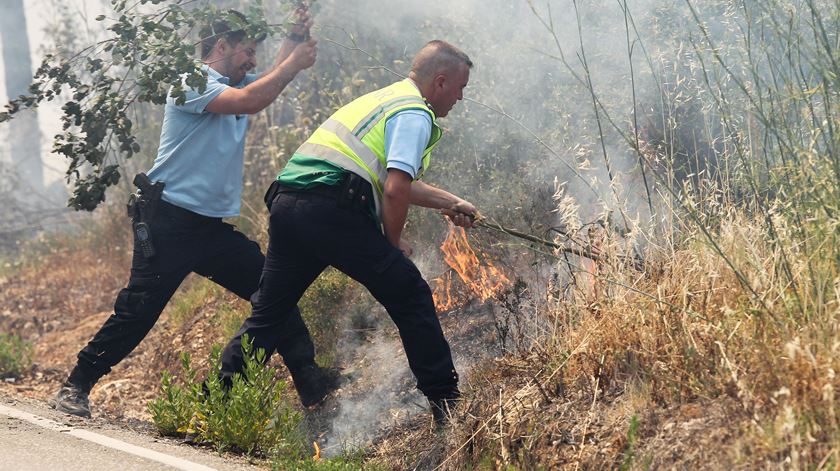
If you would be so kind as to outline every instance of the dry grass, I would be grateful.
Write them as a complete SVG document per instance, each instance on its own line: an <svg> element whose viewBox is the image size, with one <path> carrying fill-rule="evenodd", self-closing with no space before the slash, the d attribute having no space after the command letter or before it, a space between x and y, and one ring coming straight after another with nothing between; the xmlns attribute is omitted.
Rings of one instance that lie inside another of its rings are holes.
<svg viewBox="0 0 840 471"><path fill-rule="evenodd" d="M791 285L778 280L779 254L768 241L760 221L733 211L714 235L748 277L761 298L756 300L699 232L686 236L669 257L650 258L643 274L621 263L599 265L588 273L578 273L578 288L568 296L551 300L542 312L544 325L554 326L523 355L504 357L474 372L468 380L470 392L458 423L448 434L435 436L426 424L415 423L393 433L374 453L374 461L396 469L564 469L676 467L712 469L765 467L788 464L797 468L834 466L838 440L835 401L838 379L836 296L816 310L824 315L801 316L791 303ZM805 263L799 263L793 276L802 283L812 276ZM793 250L787 256L806 261L807 255ZM765 312L761 300L773 310ZM638 425L630 432L634 419Z"/></svg>
<svg viewBox="0 0 840 471"><path fill-rule="evenodd" d="M718 121L719 131L704 138L719 143L713 172L688 175L685 181L674 181L674 155L667 153L682 143L669 141L649 148L630 138L626 144L648 162L662 200L651 201L656 230L632 227L620 233L609 228L569 235L607 254L605 262L564 261L556 270L568 276L539 309L538 334L527 351L506 357L470 376L471 393L460 421L445 437L410 429L376 451L377 459L396 468L445 469L741 468L780 467L824 469L837 467L840 439L836 414L838 355L838 295L840 291L837 206L840 200L837 119L837 48L824 31L834 31L840 15L836 6L802 2L797 9L777 0L764 5L728 11L732 37L711 37L692 2L687 3L702 39L692 41L697 76L684 78L700 86L690 92L707 105L705 118ZM574 204L561 197L559 220L573 232L582 228ZM642 271L620 256L640 239L648 242ZM757 40L748 30L758 15L771 24ZM595 104L597 114L613 125L606 106ZM774 67L772 81L766 75L767 67ZM599 92L584 81L594 97Z"/></svg>
<svg viewBox="0 0 840 471"><path fill-rule="evenodd" d="M5 385L9 391L44 400L52 395L73 367L77 353L95 333L112 311L115 297L128 280L131 260L131 227L122 207L106 207L94 215L78 215L79 222L71 233L57 233L29 243L6 275L0 278L0 330L19 333L34 346L34 367L14 384ZM93 389L91 397L95 413L115 418L148 418L145 403L156 396L162 370L178 370L180 352L189 351L199 360L197 367L205 369L211 346L226 341L239 326L249 304L206 280L190 277L175 295L156 326L132 354L122 362Z"/></svg>

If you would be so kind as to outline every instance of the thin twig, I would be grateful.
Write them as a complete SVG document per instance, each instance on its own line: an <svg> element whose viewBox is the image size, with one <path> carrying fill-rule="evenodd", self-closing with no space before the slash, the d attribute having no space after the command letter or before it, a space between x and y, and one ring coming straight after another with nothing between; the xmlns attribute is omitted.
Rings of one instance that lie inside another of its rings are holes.
<svg viewBox="0 0 840 471"><path fill-rule="evenodd" d="M502 225L484 218L480 219L475 222L475 226L486 228L510 235L518 238L546 246L558 251L588 258L594 261L603 261L603 257L598 253L591 251L583 250L569 247L522 232Z"/></svg>

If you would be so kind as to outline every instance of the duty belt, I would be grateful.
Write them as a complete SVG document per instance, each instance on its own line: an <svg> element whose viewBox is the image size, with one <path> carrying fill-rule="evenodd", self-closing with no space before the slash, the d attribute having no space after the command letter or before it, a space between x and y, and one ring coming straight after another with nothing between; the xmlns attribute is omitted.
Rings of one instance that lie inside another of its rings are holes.
<svg viewBox="0 0 840 471"><path fill-rule="evenodd" d="M272 202L279 193L291 193L314 194L336 200L339 207L357 210L367 213L371 210L373 202L373 191L370 183L353 173L347 172L341 182L335 185L318 184L308 188L295 188L284 185L275 180L270 187L265 196L266 204L270 212Z"/></svg>

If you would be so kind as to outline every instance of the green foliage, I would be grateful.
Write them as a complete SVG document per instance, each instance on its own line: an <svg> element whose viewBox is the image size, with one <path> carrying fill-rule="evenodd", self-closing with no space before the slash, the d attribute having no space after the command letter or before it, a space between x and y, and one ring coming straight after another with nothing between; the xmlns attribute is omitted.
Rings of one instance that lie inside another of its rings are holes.
<svg viewBox="0 0 840 471"><path fill-rule="evenodd" d="M631 469L635 459L635 447L638 440L638 435L639 421L637 416L633 415L631 418L626 437L627 442L623 453L624 459L619 468L621 471L625 471Z"/></svg>
<svg viewBox="0 0 840 471"><path fill-rule="evenodd" d="M283 381L275 380L272 368L264 366L265 354L263 350L253 351L252 342L243 338L243 352L246 358L244 375L234 375L232 387L226 391L218 379L221 349L217 346L212 351L206 380L200 381L198 372L192 367L190 354L182 353L183 382L177 383L168 371L162 375L160 396L147 404L153 422L161 434L174 436L193 435L197 442L209 444L219 450L244 453L250 456L269 459L273 469L293 470L332 471L374 469L363 464L364 456L360 453L328 459L314 459L303 426L301 413L282 397L288 385Z"/></svg>
<svg viewBox="0 0 840 471"><path fill-rule="evenodd" d="M31 366L32 347L31 343L14 334L0 333L0 377L18 377Z"/></svg>
<svg viewBox="0 0 840 471"><path fill-rule="evenodd" d="M327 365L331 364L336 353L337 344L336 339L340 337L339 326L339 320L346 315L347 306L343 305L348 293L355 285L351 279L336 269L328 268L320 276L309 288L299 302L299 308L317 346L319 361L323 364Z"/></svg>
<svg viewBox="0 0 840 471"><path fill-rule="evenodd" d="M149 402L148 409L158 430L165 435L179 435L184 433L189 429L199 403L202 399L203 389L201 383L196 381L198 374L191 366L191 356L187 351L181 354L182 369L185 375L184 386L180 385L172 381L172 375L167 371L163 371L161 385L161 396Z"/></svg>
<svg viewBox="0 0 840 471"><path fill-rule="evenodd" d="M168 435L195 434L199 441L208 443L220 450L229 450L243 452L249 455L284 456L301 457L308 451L301 428L301 414L280 397L287 386L284 381L275 381L272 369L264 366L265 354L261 349L253 353L251 342L243 338L243 351L246 360L244 374L234 376L231 389L226 390L218 379L221 348L215 347L211 355L208 379L203 382L197 380L198 374L191 366L189 354L183 354L182 359L185 380L183 385L174 384L169 373L164 373L161 385L161 396L150 402L149 408L153 421L160 432Z"/></svg>
<svg viewBox="0 0 840 471"><path fill-rule="evenodd" d="M232 387L228 390L224 389L221 382L217 381L220 364L220 349L215 348L211 356L211 371L206 382L208 389L196 412L198 419L193 425L200 438L223 450L235 449L252 455L257 451L274 454L298 454L303 448L303 437L300 431L301 415L286 402L281 400L281 393L288 387L284 381L275 381L272 370L264 366L265 352L261 349L254 353L250 342L243 338L243 352L245 360L244 378L238 375L234 377Z"/></svg>
<svg viewBox="0 0 840 471"><path fill-rule="evenodd" d="M167 370L162 373L161 392L162 396L155 399L147 405L152 417L153 422L160 432L165 435L176 435L183 432L185 424L188 424L192 416L193 404L184 388L172 382L172 376ZM189 354L184 352L182 359L188 366L189 363Z"/></svg>
<svg viewBox="0 0 840 471"><path fill-rule="evenodd" d="M138 103L164 104L168 95L183 104L186 96L185 86L203 90L206 85L206 74L201 69L201 63L193 58L196 44L196 28L222 18L253 37L272 35L280 28L266 23L262 11L262 1L252 1L246 13L247 25L238 17L211 4L197 6L188 0L143 0L129 5L123 0L116 0L112 2L114 18L99 15L98 21L112 21L107 28L109 37L72 54L47 54L36 72L28 94L11 101L0 115L0 122L10 119L18 112L66 94L69 99L62 106L63 131L55 137L53 151L70 159L66 177L75 186L68 204L78 210L94 210L105 198L105 190L120 181L120 155L127 160L141 150L130 118L132 106ZM280 7L288 9L289 5L282 3Z"/></svg>

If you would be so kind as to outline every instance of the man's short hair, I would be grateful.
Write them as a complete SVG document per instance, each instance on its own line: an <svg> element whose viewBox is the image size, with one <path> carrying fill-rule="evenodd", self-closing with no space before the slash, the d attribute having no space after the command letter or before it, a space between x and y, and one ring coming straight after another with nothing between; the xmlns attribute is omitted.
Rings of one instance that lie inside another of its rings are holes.
<svg viewBox="0 0 840 471"><path fill-rule="evenodd" d="M468 55L448 42L441 40L433 40L424 45L416 55L413 62L411 71L415 77L421 81L431 80L440 73L447 70L456 65L465 64L468 68L472 68L473 64Z"/></svg>
<svg viewBox="0 0 840 471"><path fill-rule="evenodd" d="M246 16L237 10L229 9L224 18L218 19L200 29L200 34L201 58L204 59L211 53L218 40L222 38L231 45L235 45L247 37L247 33L245 29L240 29L232 30L230 22L225 18L227 17L234 16L241 20L241 23L247 25L248 23ZM266 37L264 33L253 39L261 43Z"/></svg>

